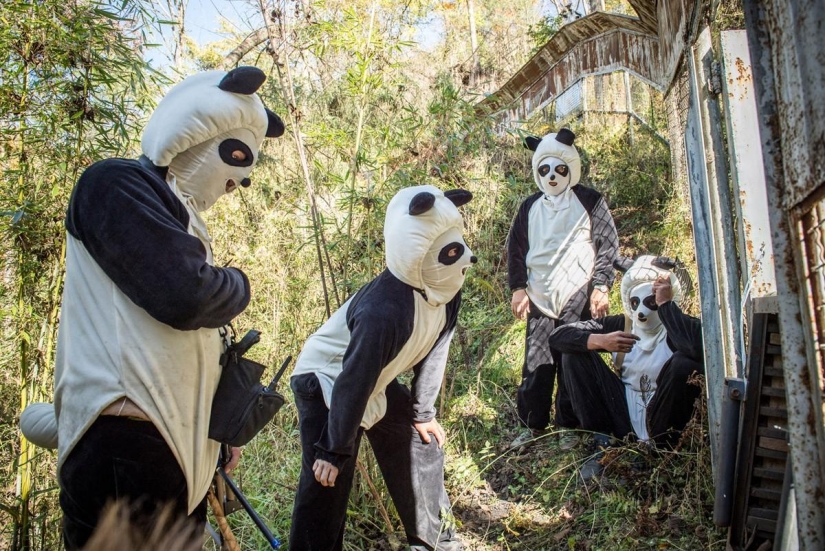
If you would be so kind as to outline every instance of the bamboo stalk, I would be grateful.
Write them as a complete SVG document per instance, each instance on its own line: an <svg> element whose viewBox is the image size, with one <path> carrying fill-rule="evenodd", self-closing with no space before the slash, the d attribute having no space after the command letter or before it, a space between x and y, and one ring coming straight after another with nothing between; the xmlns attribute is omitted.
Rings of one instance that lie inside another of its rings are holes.
<svg viewBox="0 0 825 551"><path fill-rule="evenodd" d="M20 434L20 452L16 480L16 494L19 498L19 514L15 519L15 535L12 549L17 550L30 549L29 536L30 528L29 501L31 493L31 466L30 461L34 451L31 444ZM25 298L24 247L18 242L17 261L17 275L18 291L17 296L19 355L20 412L29 404L28 380L29 370L29 360L28 356L29 342L22 317L26 304ZM22 203L28 165L26 158L25 143L26 123L22 121L20 129L20 171L18 177L18 193ZM23 77L22 90L19 106L21 112L25 112L29 89L28 64L26 62ZM27 54L31 45L30 41L26 46Z"/></svg>
<svg viewBox="0 0 825 551"><path fill-rule="evenodd" d="M371 479L366 469L359 458L357 461L357 467L360 473L367 483L371 493L378 507L387 529L388 533L392 533L394 530L387 511L383 504L380 494Z"/></svg>
<svg viewBox="0 0 825 551"><path fill-rule="evenodd" d="M280 62L275 51L276 36L271 19L277 17L280 22L279 26L281 42L285 44L284 15L286 9L272 10L272 17L267 13L265 0L258 0L261 15L265 24L270 44L269 51L279 76L282 92L288 106L293 138L295 142L304 178L305 185L310 203L310 212L313 225L316 251L325 303L327 317L331 317L330 294L327 286L324 262L324 254L327 249L322 227L320 214L317 207L316 195L305 148L300 130L300 120L301 116L295 96L289 64ZM336 308L341 306L332 268L327 255L327 266L333 292L336 302Z"/></svg>
<svg viewBox="0 0 825 551"><path fill-rule="evenodd" d="M222 506L212 490L210 490L207 495L208 500L213 510L214 515L223 539L223 548L229 551L240 551L240 548L235 537L230 528L226 519Z"/></svg>
<svg viewBox="0 0 825 551"><path fill-rule="evenodd" d="M359 107L358 121L356 128L356 137L351 162L351 177L350 188L347 223L347 244L344 256L343 271L342 279L346 285L348 281L347 274L351 251L352 239L353 199L355 194L357 178L359 167L358 158L360 153L367 108L367 103L364 97L364 86L366 82L367 74L367 70L362 70L361 87L361 99ZM369 54L372 38L373 29L376 12L376 4L373 3L370 18L365 52ZM365 55L364 58L369 60L369 55Z"/></svg>

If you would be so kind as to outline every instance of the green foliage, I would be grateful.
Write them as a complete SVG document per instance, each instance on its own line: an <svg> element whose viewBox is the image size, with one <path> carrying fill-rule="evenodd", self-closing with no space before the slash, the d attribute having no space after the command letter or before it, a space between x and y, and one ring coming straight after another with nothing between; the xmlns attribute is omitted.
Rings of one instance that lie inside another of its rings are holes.
<svg viewBox="0 0 825 551"><path fill-rule="evenodd" d="M552 15L548 14L541 18L538 23L529 25L527 31L527 35L532 43L534 52L546 44L559 30L565 22L563 16L559 15Z"/></svg>
<svg viewBox="0 0 825 551"><path fill-rule="evenodd" d="M0 231L4 234L0 264L7 286L0 297L3 319L0 368L3 392L0 414L3 427L13 427L19 410L33 400L50 400L55 335L63 272L63 216L69 193L81 170L99 158L125 154L132 146L142 114L151 107L150 93L159 77L142 59L144 25L152 21L141 2L122 2L117 10L105 2L88 1L74 2L9 0L0 5L0 62L4 70L0 85ZM4 428L2 455L4 480L18 479L17 492L8 492L2 500L0 539L8 540L10 549L56 548L58 537L52 454L38 453L16 434Z"/></svg>
<svg viewBox="0 0 825 551"><path fill-rule="evenodd" d="M475 199L463 208L468 243L480 261L469 271L438 411L447 433L448 490L455 505L453 520L472 549L560 549L661 547L712 548L711 542L689 535L701 525L708 534L707 453L704 434L646 479L649 490L638 485L585 488L575 486L575 468L587 457L560 451L551 432L524 455L507 448L517 429L514 401L523 359L524 323L512 320L506 283L506 236L520 202L534 191L529 154L513 136L496 134L494 122L475 115L477 96L463 85L461 66L469 56L464 2L419 2L319 0L307 11L280 15L285 31L278 44L262 44L241 62L258 65L271 76L262 90L263 101L287 120L287 135L266 143L249 187L225 197L207 215L217 262L242 268L253 283L252 302L235 324L240 332L253 327L263 332L262 343L251 352L274 373L287 354L297 357L306 338L326 320L326 302L319 273L324 266L333 309L384 268L383 220L386 203L401 187L422 184L471 190ZM1 229L9 236L0 261L16 285L0 288L0 306L9 322L3 328L3 458L9 466L20 451L13 425L23 388L34 389L27 396L50 397L54 324L62 277L62 218L69 192L80 171L94 160L114 155L131 155L160 78L143 60L146 6L134 1L113 14L98 3L12 2L0 5L0 20L15 23L0 32L0 53L5 64L0 86ZM692 259L685 206L669 186L669 150L649 130L612 118L574 125L589 162L588 182L605 194L617 220L625 253L655 252ZM274 533L285 539L301 460L295 411L288 403L274 422L246 448L236 479ZM482 77L504 79L530 55L527 27L535 20L532 1L475 0ZM347 549L385 549L404 539L375 461L365 443L348 513ZM55 491L47 491L33 508L43 549L57 547ZM431 51L417 50L411 39L431 12L443 19L445 41ZM241 512L229 518L243 549L267 549L250 520ZM194 50L198 66L215 68L243 36L217 45ZM54 455L44 453L31 461L37 489L54 487ZM662 514L677 515L688 531L682 540L668 532ZM291 132L299 127L309 162L309 186ZM616 464L627 463L641 451L626 448ZM551 33L553 21L546 19L535 32ZM3 501L4 520L18 503ZM314 239L324 237L319 262ZM544 119L526 125L549 130ZM310 188L319 213L312 216ZM647 528L635 533L635 520ZM15 465L4 472L10 482Z"/></svg>

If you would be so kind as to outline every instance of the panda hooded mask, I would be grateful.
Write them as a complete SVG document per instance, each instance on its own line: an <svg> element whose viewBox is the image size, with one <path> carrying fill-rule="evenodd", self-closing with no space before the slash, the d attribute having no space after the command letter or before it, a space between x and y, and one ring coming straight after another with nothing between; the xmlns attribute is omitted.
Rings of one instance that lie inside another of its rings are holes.
<svg viewBox="0 0 825 551"><path fill-rule="evenodd" d="M650 351L666 338L666 331L659 318L652 288L654 282L661 276L669 275L672 288L672 300L678 304L682 297L682 286L680 281L673 273L658 267L653 264L657 257L648 255L637 258L621 279L621 296L625 313L632 321L632 332L640 338L637 345L641 350Z"/></svg>
<svg viewBox="0 0 825 551"><path fill-rule="evenodd" d="M569 190L580 182L581 176L581 161L577 148L572 144L576 136L568 129L564 128L557 133L551 133L540 139L531 136L525 139L528 148L534 151L532 162L532 169L534 178L539 189L544 195L544 199L554 204L569 200Z"/></svg>
<svg viewBox="0 0 825 551"><path fill-rule="evenodd" d="M141 143L143 154L157 166L168 167L167 180L172 180L179 191L192 202L196 211L202 212L208 209L223 195L238 186L250 186L249 176L259 157L259 150L265 137L277 137L283 134L284 126L279 117L265 108L259 96L255 92L265 81L264 73L255 67L241 67L228 72L217 70L192 75L173 87L161 101L145 127ZM235 151L242 152L241 158L232 157Z"/></svg>
<svg viewBox="0 0 825 551"><path fill-rule="evenodd" d="M433 306L440 306L450 301L462 287L467 268L474 260L472 252L462 238L463 219L457 207L469 201L473 195L463 190L452 190L445 193L433 186L418 186L404 189L395 195L387 207L384 231L387 265L390 272L403 282L422 292L428 303Z"/></svg>

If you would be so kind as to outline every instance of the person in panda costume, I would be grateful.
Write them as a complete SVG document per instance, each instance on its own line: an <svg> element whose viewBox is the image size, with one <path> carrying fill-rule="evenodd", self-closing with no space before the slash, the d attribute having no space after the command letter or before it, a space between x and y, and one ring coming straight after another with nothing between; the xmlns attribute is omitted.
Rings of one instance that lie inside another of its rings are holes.
<svg viewBox="0 0 825 551"><path fill-rule="evenodd" d="M125 500L131 503L132 522L149 532L160 508L169 503L174 517L191 518L199 535L206 520L206 494L217 463L220 444L207 438L212 400L220 377L219 358L225 346L219 330L244 310L250 299L250 283L240 269L214 267L209 234L201 215L222 196L248 184L264 138L280 136L285 129L281 120L264 106L256 91L267 77L258 68L242 67L229 71L210 71L190 76L169 90L150 118L141 137L142 156L137 160L115 158L99 161L83 172L73 191L67 211L66 271L56 354L54 404L35 404L21 415L21 430L36 443L58 447L59 501L64 514L63 533L66 549L79 549L86 545L108 501Z"/></svg>
<svg viewBox="0 0 825 551"><path fill-rule="evenodd" d="M608 311L608 293L615 277L612 265L618 251L617 232L606 202L600 193L579 183L581 175L581 163L579 153L573 144L575 136L568 128L541 138L527 137L524 144L533 151L532 172L539 190L522 203L510 229L507 245L508 259L508 281L512 294L511 308L515 318L527 320L525 354L521 383L517 392L517 409L521 422L534 433L546 428L551 421L550 415L557 378L555 425L574 429L580 424L571 409L561 373L564 367L559 354L548 346L548 335L558 325L606 315ZM516 439L514 446L531 437L529 432Z"/></svg>
<svg viewBox="0 0 825 551"><path fill-rule="evenodd" d="M626 313L559 326L550 334L550 345L563 352L564 376L574 411L583 429L594 433L593 445L596 449L610 446L611 437L622 439L632 433L641 441L652 440L660 444L673 443L691 418L701 387L687 382L695 374L704 374L701 321L682 312L678 304L689 279L683 269L676 269L677 263L664 257L642 256L629 266L628 258L617 262L617 268L626 272L621 280L622 303ZM590 479L601 471L599 451L580 469L583 479ZM599 355L601 351L611 352L617 372L610 368Z"/></svg>
<svg viewBox="0 0 825 551"><path fill-rule="evenodd" d="M398 191L387 207L384 230L387 268L350 298L305 344L290 380L298 412L302 455L302 467L292 515L290 550L328 551L342 549L348 498L352 484L362 433L367 435L412 550L455 550L463 548L449 522L440 515L451 508L444 486L444 432L435 417L435 401L440 387L457 318L466 270L476 259L462 237L463 221L457 207L469 201L473 195L463 190L442 191L432 186L415 186ZM411 390L396 379L401 373L413 369Z"/></svg>

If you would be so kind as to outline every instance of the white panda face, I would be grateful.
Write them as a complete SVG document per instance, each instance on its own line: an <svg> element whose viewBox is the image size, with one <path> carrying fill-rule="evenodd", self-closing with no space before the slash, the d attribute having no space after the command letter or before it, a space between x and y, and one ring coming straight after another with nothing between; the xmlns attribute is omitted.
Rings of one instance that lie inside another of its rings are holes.
<svg viewBox="0 0 825 551"><path fill-rule="evenodd" d="M176 156L169 165L170 172L176 177L177 187L185 194L193 198L197 208L201 212L210 208L222 195L232 192L239 186L249 186L249 176L256 162L257 145L250 147L248 142L254 142L252 134L244 129L238 129L221 135L189 149Z"/></svg>
<svg viewBox="0 0 825 551"><path fill-rule="evenodd" d="M539 184L543 192L549 196L557 196L564 192L568 187L571 181L571 171L569 166L562 160L554 157L547 157L542 160L537 169Z"/></svg>
<svg viewBox="0 0 825 551"><path fill-rule="evenodd" d="M422 266L422 278L428 289L428 294L438 294L440 299L449 300L457 294L463 284L467 270L477 259L465 242L460 231L455 228L450 228L433 242L432 246L426 254Z"/></svg>
<svg viewBox="0 0 825 551"><path fill-rule="evenodd" d="M234 167L251 167L255 162L255 155L247 144L237 139L230 138L222 141L218 147L221 160L227 165ZM242 173L238 171L238 174L226 180L225 185L225 192L230 193L239 187L248 187L252 183L248 177L244 177Z"/></svg>
<svg viewBox="0 0 825 551"><path fill-rule="evenodd" d="M658 314L658 309L653 292L653 283L644 283L635 287L630 294L629 301L631 309L630 316L633 320L634 326L644 331L651 331L657 328L662 324Z"/></svg>

